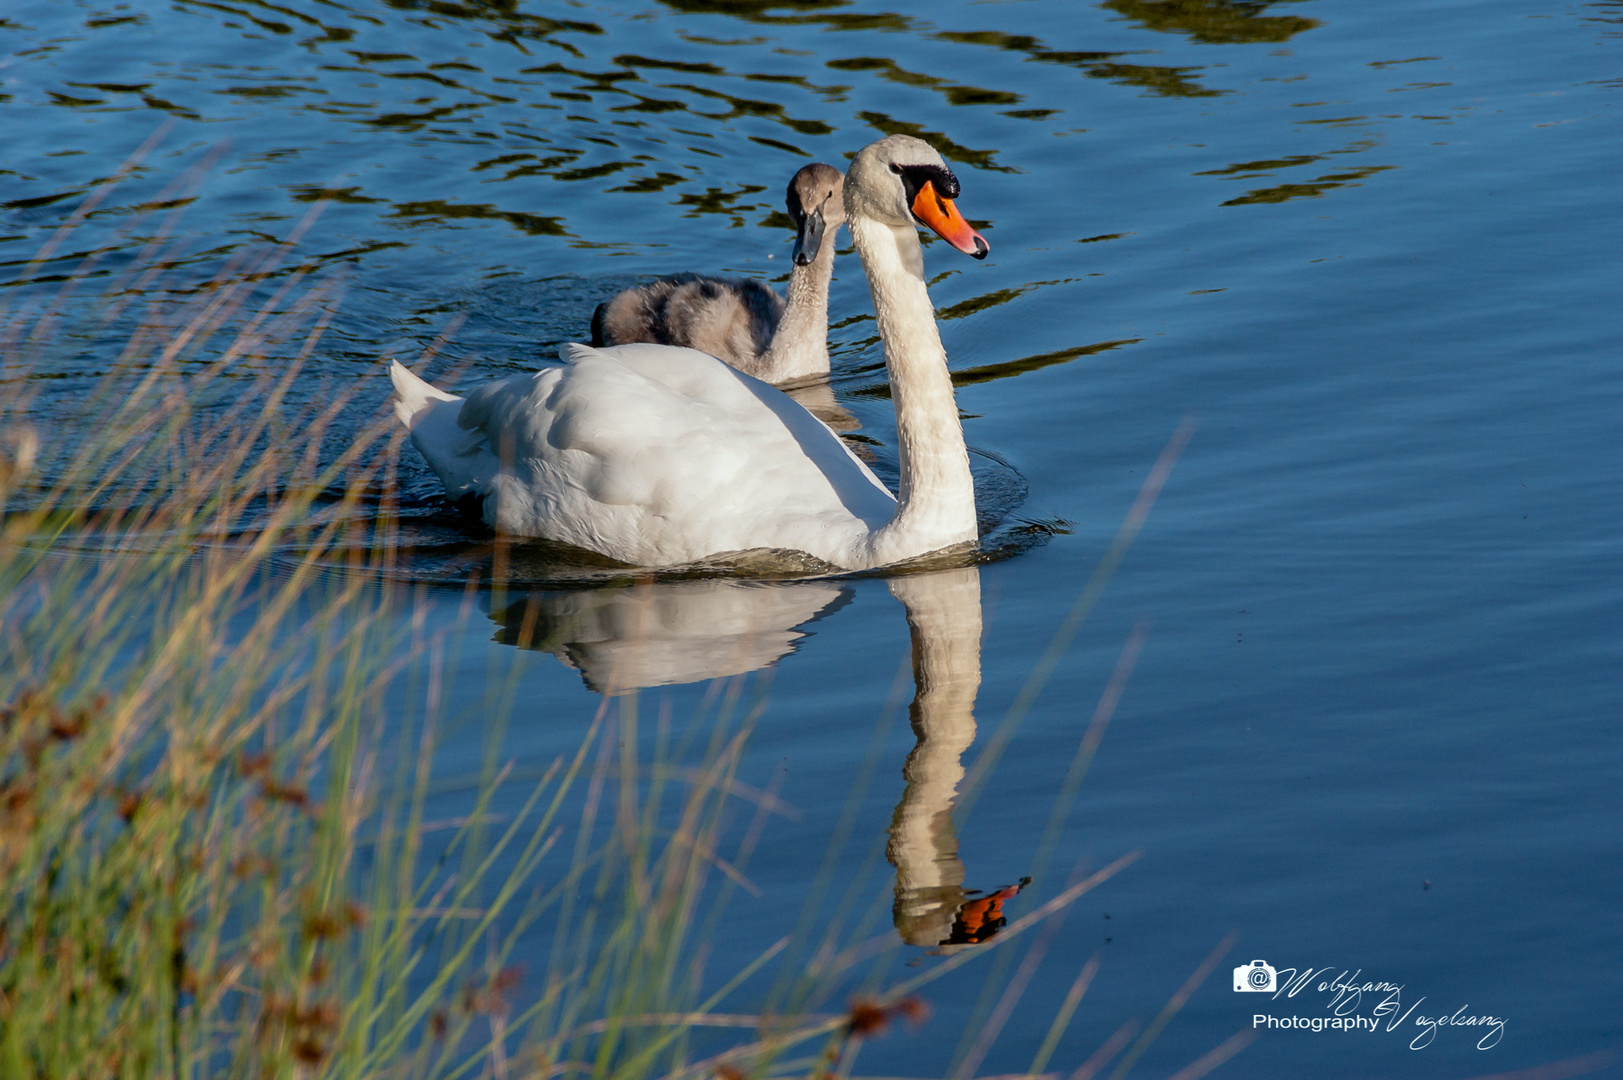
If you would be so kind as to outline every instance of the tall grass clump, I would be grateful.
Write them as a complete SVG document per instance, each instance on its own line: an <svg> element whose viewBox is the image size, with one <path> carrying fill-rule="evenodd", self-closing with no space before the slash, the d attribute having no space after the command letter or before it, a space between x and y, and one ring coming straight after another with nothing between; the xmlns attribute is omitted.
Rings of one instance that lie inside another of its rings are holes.
<svg viewBox="0 0 1623 1080"><path fill-rule="evenodd" d="M13 1078L276 1077L642 1076L705 1073L692 1056L716 1048L691 1033L716 1028L735 1059L776 1058L784 1048L838 1029L837 1019L802 1015L779 1021L716 1011L731 992L783 952L781 942L735 973L697 978L704 937L736 883L773 800L755 792L754 822L729 854L719 851L752 715L725 694L696 746L660 736L654 762L640 762L634 697L606 702L575 752L520 785L502 768L474 781L452 821L431 821L434 746L444 718L443 649L394 580L387 427L355 423L351 402L304 370L337 306L339 288L283 263L289 246L244 257L204 280L171 286L154 244L151 260L98 276L88 259L0 317L0 924L0 1075ZM540 971L515 962L514 942L543 915L560 928Z"/></svg>
<svg viewBox="0 0 1623 1080"><path fill-rule="evenodd" d="M396 648L384 619L388 596L317 572L341 545L355 561L378 557L353 537L376 482L376 440L365 434L330 450L335 405L289 407L288 393L329 317L336 294L293 273L273 279L273 254L239 264L180 293L160 293L127 274L116 284L151 303L133 320L120 317L130 298L114 295L88 312L65 296L80 279L8 316L0 345L6 391L0 415L0 733L0 1073L18 1077L193 1075L224 1062L266 1076L330 1060L345 1035L330 971L345 942L380 931L366 899L352 891L357 832L372 815L367 799L379 694ZM128 335L109 374L77 377L59 349L121 329Z"/></svg>
<svg viewBox="0 0 1623 1080"><path fill-rule="evenodd" d="M554 763L504 815L490 810L505 778L499 770L476 781L463 813L450 823L425 821L442 688L440 651L391 581L387 453L378 427L339 426L344 396L311 395L299 377L336 305L337 289L279 269L274 250L176 292L146 288L147 311L120 323L118 295L70 319L69 286L9 318L3 343L4 402L0 407L0 1066L5 1077L384 1076L536 1075L567 1061L583 1075L643 1076L681 1066L692 1027L716 1022L689 973L696 904L714 867L739 872L715 852L746 727L734 712L715 718L714 735L684 770L639 768L632 702L600 712L573 758ZM113 369L61 393L65 364L53 345L125 333ZM547 911L566 925L542 979L522 980L511 954L516 937ZM566 806L577 834L546 889L536 871L559 839Z"/></svg>

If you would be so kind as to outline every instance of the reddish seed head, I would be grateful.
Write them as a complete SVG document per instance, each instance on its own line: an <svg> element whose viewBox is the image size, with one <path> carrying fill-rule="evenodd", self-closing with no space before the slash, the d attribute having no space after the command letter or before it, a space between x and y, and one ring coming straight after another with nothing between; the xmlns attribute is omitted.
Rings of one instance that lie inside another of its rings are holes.
<svg viewBox="0 0 1623 1080"><path fill-rule="evenodd" d="M304 932L307 937L319 939L335 937L341 928L337 919L327 913L315 913L306 916L304 923Z"/></svg>
<svg viewBox="0 0 1623 1080"><path fill-rule="evenodd" d="M894 1005L894 1011L913 1025L921 1024L929 1017L930 1009L926 1002L916 997L909 996L902 999Z"/></svg>
<svg viewBox="0 0 1623 1080"><path fill-rule="evenodd" d="M850 1005L846 1028L850 1034L863 1037L881 1033L889 1022L889 1014L885 1008L870 1000L862 999L855 1001Z"/></svg>
<svg viewBox="0 0 1623 1080"><path fill-rule="evenodd" d="M87 715L81 711L71 718L65 718L58 716L53 716L49 728L51 736L56 740L66 742L77 738L83 734L87 724Z"/></svg>
<svg viewBox="0 0 1623 1080"><path fill-rule="evenodd" d="M303 786L293 783L283 784L268 776L262 782L262 794L269 800L282 802L303 808L309 805L308 793Z"/></svg>
<svg viewBox="0 0 1623 1080"><path fill-rule="evenodd" d="M334 1030L339 1024L339 1010L332 1002L320 1002L297 1014L294 1018L299 1025L320 1030Z"/></svg>

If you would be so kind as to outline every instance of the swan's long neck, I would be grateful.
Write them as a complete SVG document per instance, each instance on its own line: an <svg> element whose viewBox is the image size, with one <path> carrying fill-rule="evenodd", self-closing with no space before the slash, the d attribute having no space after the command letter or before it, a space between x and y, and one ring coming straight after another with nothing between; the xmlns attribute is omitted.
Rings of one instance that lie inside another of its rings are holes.
<svg viewBox="0 0 1623 1080"><path fill-rule="evenodd" d="M758 369L749 373L770 382L779 383L828 373L830 367L827 342L829 289L834 258L836 227L827 231L813 261L805 266L795 265L790 272L786 305L767 351L759 358Z"/></svg>
<svg viewBox="0 0 1623 1080"><path fill-rule="evenodd" d="M900 465L899 503L895 519L872 537L877 564L899 561L977 538L973 483L950 376L923 275L922 249L913 227L896 228L867 217L853 216L847 222L868 278L897 418Z"/></svg>

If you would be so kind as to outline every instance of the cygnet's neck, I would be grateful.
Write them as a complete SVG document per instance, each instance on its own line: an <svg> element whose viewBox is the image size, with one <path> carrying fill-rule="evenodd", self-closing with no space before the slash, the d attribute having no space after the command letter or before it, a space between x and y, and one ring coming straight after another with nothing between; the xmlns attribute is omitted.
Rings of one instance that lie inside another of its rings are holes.
<svg viewBox="0 0 1623 1080"><path fill-rule="evenodd" d="M922 249L913 227L894 227L861 215L847 220L870 286L879 333L882 340L897 423L900 458L900 488L896 518L871 538L874 565L883 565L973 540L977 537L973 484L952 384L923 275Z"/></svg>
<svg viewBox="0 0 1623 1080"><path fill-rule="evenodd" d="M778 383L826 374L830 371L827 341L829 288L834 258L836 226L826 232L813 261L806 265L794 265L789 276L786 305L768 349L758 359L758 370L749 372L769 382Z"/></svg>

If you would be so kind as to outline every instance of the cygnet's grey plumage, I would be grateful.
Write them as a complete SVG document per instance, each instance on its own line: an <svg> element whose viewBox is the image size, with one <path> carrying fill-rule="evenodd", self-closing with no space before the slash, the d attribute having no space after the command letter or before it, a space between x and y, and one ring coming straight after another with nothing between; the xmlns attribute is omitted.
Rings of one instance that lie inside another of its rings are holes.
<svg viewBox="0 0 1623 1080"><path fill-rule="evenodd" d="M623 292L595 310L591 326L593 347L644 342L694 348L717 357L736 369L769 382L782 383L828 373L827 324L828 293L834 255L834 235L845 220L841 172L828 164L816 163L800 168L788 185L785 207L798 230L786 301L761 281L680 273Z"/></svg>
<svg viewBox="0 0 1623 1080"><path fill-rule="evenodd" d="M624 291L597 308L592 321L592 343L595 348L640 342L696 348L749 373L767 351L784 312L785 301L767 285L754 279L717 277L682 272Z"/></svg>

